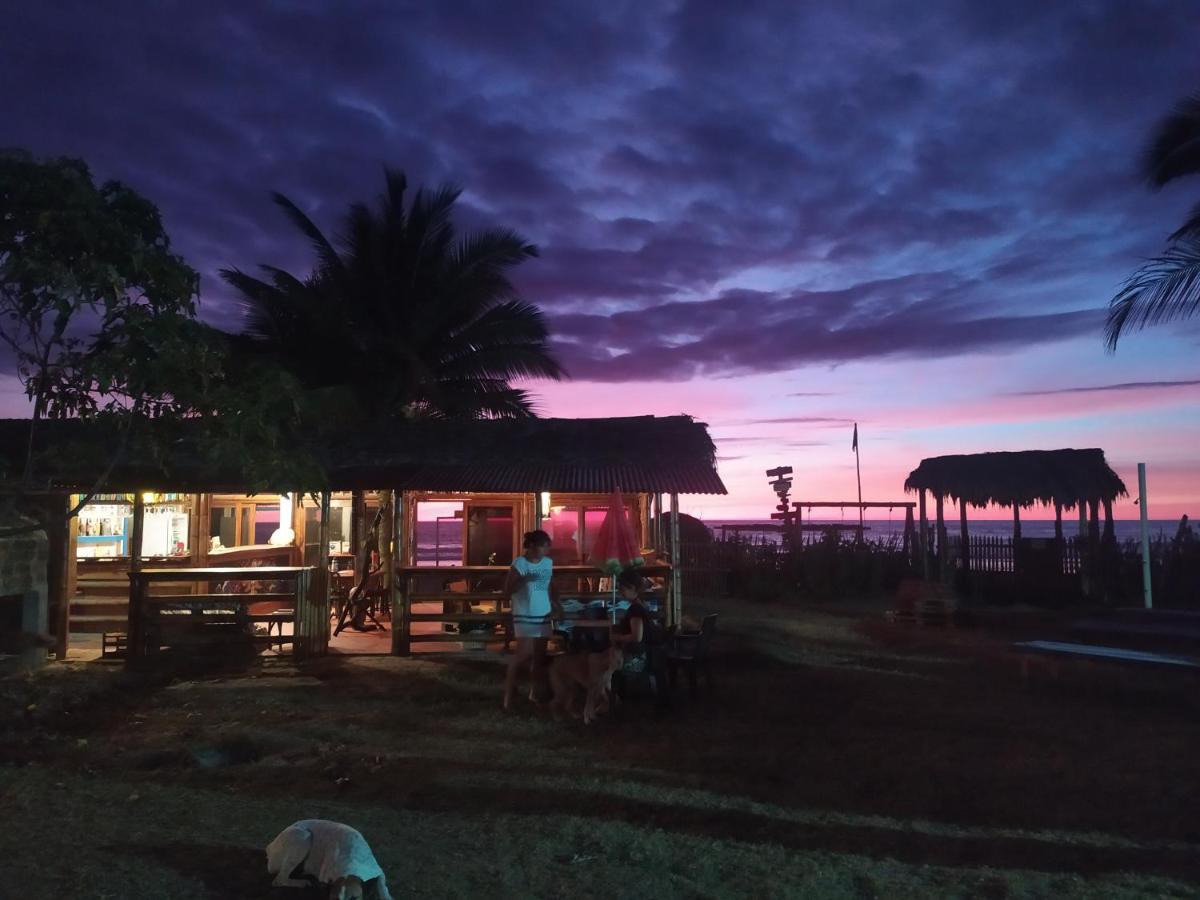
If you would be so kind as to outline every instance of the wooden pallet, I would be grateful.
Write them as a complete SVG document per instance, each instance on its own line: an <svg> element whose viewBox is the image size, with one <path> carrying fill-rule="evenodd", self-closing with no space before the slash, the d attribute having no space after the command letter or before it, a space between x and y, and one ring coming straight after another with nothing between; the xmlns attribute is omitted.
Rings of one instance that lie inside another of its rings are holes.
<svg viewBox="0 0 1200 900"><path fill-rule="evenodd" d="M898 624L930 626L952 626L955 602L942 585L930 584L913 579L907 579L900 585L896 599L896 607L885 614L889 621Z"/></svg>

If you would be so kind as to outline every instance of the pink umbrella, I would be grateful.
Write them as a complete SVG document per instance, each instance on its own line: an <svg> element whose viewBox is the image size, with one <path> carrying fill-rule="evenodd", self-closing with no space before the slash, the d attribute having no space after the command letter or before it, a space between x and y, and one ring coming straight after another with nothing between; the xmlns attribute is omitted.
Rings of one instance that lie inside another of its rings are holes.
<svg viewBox="0 0 1200 900"><path fill-rule="evenodd" d="M628 567L639 565L643 562L638 543L621 493L618 488L611 496L607 511L592 546L589 562L613 577L612 598L613 602L612 613L615 617L615 576Z"/></svg>

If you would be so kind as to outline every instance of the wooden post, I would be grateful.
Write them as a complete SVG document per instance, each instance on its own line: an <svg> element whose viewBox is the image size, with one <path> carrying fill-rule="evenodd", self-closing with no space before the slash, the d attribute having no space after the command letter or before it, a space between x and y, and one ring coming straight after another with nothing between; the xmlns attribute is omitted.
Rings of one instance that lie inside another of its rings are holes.
<svg viewBox="0 0 1200 900"><path fill-rule="evenodd" d="M1063 527L1063 507L1061 502L1055 501L1055 508L1056 517L1055 522L1055 537L1057 541L1062 542L1064 538Z"/></svg>
<svg viewBox="0 0 1200 900"><path fill-rule="evenodd" d="M1093 599L1103 599L1107 587L1105 583L1105 569L1101 553L1099 511L1099 499L1093 499L1088 502L1089 521L1088 526L1088 551L1091 562L1090 567L1091 584L1093 592Z"/></svg>
<svg viewBox="0 0 1200 900"><path fill-rule="evenodd" d="M208 517L202 508L204 494L192 494L191 498L188 528L189 556L189 564L195 567L204 567L207 554L207 540Z"/></svg>
<svg viewBox="0 0 1200 900"><path fill-rule="evenodd" d="M915 527L913 510L911 506L905 506L905 522L903 540L903 552L907 560L913 552L916 544L915 535Z"/></svg>
<svg viewBox="0 0 1200 900"><path fill-rule="evenodd" d="M326 490L320 494L320 516L317 553L314 572L303 596L304 601L297 610L293 647L293 655L298 658L307 658L327 653L330 627L329 620L330 609L329 600L330 573L329 569L330 501L330 492Z"/></svg>
<svg viewBox="0 0 1200 900"><path fill-rule="evenodd" d="M1145 463L1138 463L1139 495L1139 511L1141 546L1144 608L1149 609L1153 608L1152 589L1152 563L1150 553L1150 544L1148 518L1147 472Z"/></svg>
<svg viewBox="0 0 1200 900"><path fill-rule="evenodd" d="M411 652L411 577L401 570L396 591L393 596L392 654L407 657ZM403 569L413 564L413 549L416 544L416 506L408 492L400 492L398 496L397 527L395 543L399 568Z"/></svg>
<svg viewBox="0 0 1200 900"><path fill-rule="evenodd" d="M1113 518L1113 508L1111 499L1105 498L1103 502L1104 519L1103 538L1104 543L1107 544L1115 542L1115 532Z"/></svg>
<svg viewBox="0 0 1200 900"><path fill-rule="evenodd" d="M71 584L73 571L75 566L72 537L74 518L67 520L66 513L71 509L71 498L69 494L65 500L60 496L51 495L47 504L48 522L46 533L48 544L47 601L50 629L55 639L55 654L58 661L66 661L69 647L69 613L73 592Z"/></svg>
<svg viewBox="0 0 1200 900"><path fill-rule="evenodd" d="M1090 549L1087 545L1087 500L1080 498L1079 503L1079 537L1075 544L1079 551L1079 578L1086 599L1091 599L1092 593L1092 580L1093 564Z"/></svg>
<svg viewBox="0 0 1200 900"><path fill-rule="evenodd" d="M964 578L970 574L970 552L967 511L967 503L965 499L960 496L959 501L960 523L960 542L961 546L960 557Z"/></svg>
<svg viewBox="0 0 1200 900"><path fill-rule="evenodd" d="M928 539L928 526L925 489L920 489L919 494L919 523L920 527L919 544L922 562L921 567L925 580L929 579L930 573Z"/></svg>
<svg viewBox="0 0 1200 900"><path fill-rule="evenodd" d="M663 495L660 493L655 493L654 548L658 554L662 555L665 545L663 527Z"/></svg>
<svg viewBox="0 0 1200 900"><path fill-rule="evenodd" d="M682 616L682 556L680 542L679 502L677 493L671 493L670 497L671 513L670 530L671 554L672 567L671 572L671 607L668 625L680 623Z"/></svg>
<svg viewBox="0 0 1200 900"><path fill-rule="evenodd" d="M143 633L143 610L146 592L145 584L134 569L129 573L130 581L130 596L127 614L126 661L126 668L135 667L142 656L146 655L145 637Z"/></svg>
<svg viewBox="0 0 1200 900"><path fill-rule="evenodd" d="M947 573L947 535L944 517L944 497L940 493L935 496L936 524L937 559L937 571L939 578L945 578Z"/></svg>
<svg viewBox="0 0 1200 900"><path fill-rule="evenodd" d="M132 571L139 571L142 567L142 550L145 512L144 495L142 491L138 491L134 494L133 517L129 549L130 567Z"/></svg>
<svg viewBox="0 0 1200 900"><path fill-rule="evenodd" d="M1013 536L1014 542L1021 540L1021 533L1020 510L1019 504L1014 503L1013 508Z"/></svg>
<svg viewBox="0 0 1200 900"><path fill-rule="evenodd" d="M386 593L390 604L394 571L393 533L394 527L394 492L384 490L380 495L380 503L383 514L380 520L377 538L379 557L381 587Z"/></svg>

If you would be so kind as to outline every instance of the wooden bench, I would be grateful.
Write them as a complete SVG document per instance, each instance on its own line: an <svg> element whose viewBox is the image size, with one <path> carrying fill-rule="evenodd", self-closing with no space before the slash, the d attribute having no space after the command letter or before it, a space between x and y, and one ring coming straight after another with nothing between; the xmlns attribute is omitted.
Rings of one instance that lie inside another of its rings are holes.
<svg viewBox="0 0 1200 900"><path fill-rule="evenodd" d="M1167 654L1098 645L1042 640L1018 642L1014 645L1021 651L1021 671L1023 683L1028 684L1031 669L1036 659L1048 660L1050 673L1056 678L1061 674L1057 662L1070 658L1093 661L1121 662L1174 667L1192 670L1200 669L1200 659L1186 655Z"/></svg>

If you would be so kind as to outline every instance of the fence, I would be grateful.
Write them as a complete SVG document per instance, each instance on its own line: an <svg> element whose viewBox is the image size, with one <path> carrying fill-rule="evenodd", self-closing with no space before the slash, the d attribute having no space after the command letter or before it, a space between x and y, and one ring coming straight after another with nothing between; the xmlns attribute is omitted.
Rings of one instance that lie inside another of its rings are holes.
<svg viewBox="0 0 1200 900"><path fill-rule="evenodd" d="M905 554L899 537L860 542L835 538L791 547L757 537L683 544L681 548L685 597L719 597L733 595L750 599L827 598L893 589L902 577L923 574L919 559ZM959 536L947 535L941 576L965 598L988 604L1024 603L1057 606L1086 602L1140 605L1142 596L1141 551L1138 542L1100 542L1092 564L1088 538L1074 536L1058 540L974 536L969 538L969 575L962 565L962 544ZM1151 542L1151 566L1155 605L1167 608L1200 608L1200 540L1187 536L1175 539L1157 538ZM936 541L930 540L930 573L938 574Z"/></svg>

